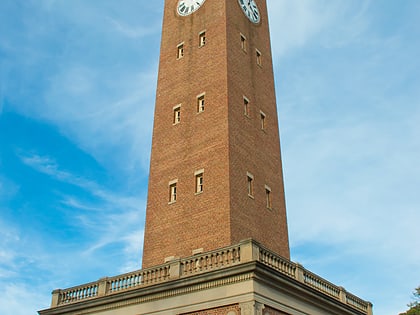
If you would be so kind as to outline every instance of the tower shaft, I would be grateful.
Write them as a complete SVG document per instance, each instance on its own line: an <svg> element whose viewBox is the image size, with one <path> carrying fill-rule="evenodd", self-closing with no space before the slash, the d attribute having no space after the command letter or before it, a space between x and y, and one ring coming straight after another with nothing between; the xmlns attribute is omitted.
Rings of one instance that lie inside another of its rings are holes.
<svg viewBox="0 0 420 315"><path fill-rule="evenodd" d="M230 245L250 237L284 257L289 258L289 249L276 103L267 11L265 0L257 1L261 16L260 23L254 24L244 15L238 2L233 0L206 0L194 14L180 17L176 12L178 0L166 0L165 4L154 123L143 256L143 268L163 263L165 258L190 256L193 250L202 249L206 251Z"/></svg>

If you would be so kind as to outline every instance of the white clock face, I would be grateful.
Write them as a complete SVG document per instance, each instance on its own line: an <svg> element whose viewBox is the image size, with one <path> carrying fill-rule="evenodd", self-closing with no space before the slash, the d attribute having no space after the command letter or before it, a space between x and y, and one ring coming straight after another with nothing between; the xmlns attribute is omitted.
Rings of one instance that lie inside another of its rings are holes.
<svg viewBox="0 0 420 315"><path fill-rule="evenodd" d="M248 19L254 23L259 23L260 21L260 13L258 8L257 5L254 0L238 0L239 3L244 13L248 18Z"/></svg>
<svg viewBox="0 0 420 315"><path fill-rule="evenodd" d="M204 4L205 0L179 0L178 3L177 7L177 11L180 16L186 16L191 14L198 10L203 4Z"/></svg>

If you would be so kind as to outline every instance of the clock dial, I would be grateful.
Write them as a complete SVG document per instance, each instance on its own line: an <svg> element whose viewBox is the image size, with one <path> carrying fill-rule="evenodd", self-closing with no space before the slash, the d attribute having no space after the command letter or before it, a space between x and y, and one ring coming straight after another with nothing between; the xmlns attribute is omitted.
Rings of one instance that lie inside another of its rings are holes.
<svg viewBox="0 0 420 315"><path fill-rule="evenodd" d="M186 16L191 14L198 10L203 4L204 4L205 0L179 0L178 2L177 9L177 13L181 16Z"/></svg>
<svg viewBox="0 0 420 315"><path fill-rule="evenodd" d="M254 0L238 0L240 6L245 14L251 22L255 23L259 23L260 21L260 13L257 5Z"/></svg>

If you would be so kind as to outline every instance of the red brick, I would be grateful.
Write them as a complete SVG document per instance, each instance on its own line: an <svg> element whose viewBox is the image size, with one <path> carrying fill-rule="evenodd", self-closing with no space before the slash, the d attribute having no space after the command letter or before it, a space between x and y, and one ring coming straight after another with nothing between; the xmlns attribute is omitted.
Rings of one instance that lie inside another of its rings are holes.
<svg viewBox="0 0 420 315"><path fill-rule="evenodd" d="M165 257L174 256L179 257L190 256L193 249L202 248L207 251L237 243L243 239L252 238L284 257L289 258L289 250L279 136L267 12L265 0L256 0L262 16L260 25L251 24L242 12L237 1L229 0L206 1L198 11L187 17L181 17L176 14L177 0L166 0L165 5L153 134L143 257L143 268L163 263ZM204 193L195 196L195 183L194 172L204 168ZM176 203L168 204L169 196L168 182L178 178ZM254 200L247 196L247 171L254 175ZM205 111L197 115L196 97L205 91ZM271 187L273 210L266 209L265 184ZM173 126L173 107L181 103L181 122ZM243 99L244 95L250 100L250 118L244 116ZM207 41L205 47L199 47L199 32L206 30ZM184 41L184 57L177 61L177 45ZM240 33L247 37L248 48L246 54L241 48ZM260 125L260 109L266 114L266 130L262 131ZM262 53L263 67L256 65L256 48Z"/></svg>

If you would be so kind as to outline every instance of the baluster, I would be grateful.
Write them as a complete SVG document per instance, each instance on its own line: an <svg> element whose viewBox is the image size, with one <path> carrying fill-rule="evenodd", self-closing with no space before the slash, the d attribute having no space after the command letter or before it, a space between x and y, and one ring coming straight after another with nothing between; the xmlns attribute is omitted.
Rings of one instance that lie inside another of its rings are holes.
<svg viewBox="0 0 420 315"><path fill-rule="evenodd" d="M146 271L144 272L143 273L143 283L146 284L148 283L148 272Z"/></svg>
<svg viewBox="0 0 420 315"><path fill-rule="evenodd" d="M207 255L203 257L202 258L202 270L207 270L207 266L208 262Z"/></svg>

